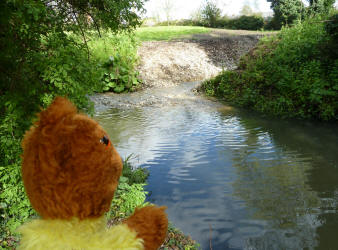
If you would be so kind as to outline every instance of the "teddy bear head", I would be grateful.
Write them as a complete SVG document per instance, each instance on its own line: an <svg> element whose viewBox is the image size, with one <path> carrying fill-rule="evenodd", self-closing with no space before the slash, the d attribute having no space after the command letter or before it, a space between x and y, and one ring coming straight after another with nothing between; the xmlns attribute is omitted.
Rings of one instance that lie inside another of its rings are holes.
<svg viewBox="0 0 338 250"><path fill-rule="evenodd" d="M26 134L22 143L23 149L22 175L25 188L29 199L34 209L45 219L68 219L75 217L80 219L101 217L109 209L122 169L122 162L119 155L109 140L107 134L99 124L85 115L79 113L74 105L65 98L57 97L47 109L40 112L37 121Z"/></svg>

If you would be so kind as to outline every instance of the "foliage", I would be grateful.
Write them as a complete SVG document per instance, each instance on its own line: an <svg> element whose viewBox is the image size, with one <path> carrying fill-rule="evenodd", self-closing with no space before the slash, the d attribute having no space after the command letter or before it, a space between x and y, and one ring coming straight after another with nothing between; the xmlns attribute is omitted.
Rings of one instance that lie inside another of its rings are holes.
<svg viewBox="0 0 338 250"><path fill-rule="evenodd" d="M0 129L0 212L1 220L0 224L1 240L14 232L14 228L33 214L22 186L20 168L20 142L26 129L31 125L34 115L40 108L49 104L56 95L68 96L78 107L88 112L92 109L88 100L88 94L103 88L101 80L104 72L101 66L95 58L90 58L90 52L88 46L88 39L85 35L86 30L92 27L98 29L99 25L111 29L115 33L121 29L131 30L140 23L137 12L142 12L143 0L129 0L113 1L109 0L87 1L69 1L65 0L53 1L42 0L38 1L32 0L5 0L0 2Z"/></svg>
<svg viewBox="0 0 338 250"><path fill-rule="evenodd" d="M139 85L140 81L138 78L139 73L135 69L138 62L137 49L138 43L133 34L127 33L114 34L108 31L106 31L100 38L96 33L92 33L87 36L90 38L88 45L92 54L92 58L97 62L103 72L101 80L103 91L112 91L117 93L136 90Z"/></svg>
<svg viewBox="0 0 338 250"><path fill-rule="evenodd" d="M238 29L247 30L258 30L262 29L264 24L264 20L263 17L259 16L240 16L240 17L233 19L229 19L227 23L225 24L224 28Z"/></svg>
<svg viewBox="0 0 338 250"><path fill-rule="evenodd" d="M120 177L120 182L116 191L114 199L112 200L111 209L108 215L110 217L125 217L132 214L136 207L141 207L145 205L146 193L143 188L144 184L134 184L130 185L127 183L128 179L124 177Z"/></svg>
<svg viewBox="0 0 338 250"><path fill-rule="evenodd" d="M271 8L274 12L274 16L275 20L279 23L280 27L283 25L288 25L292 24L296 20L300 20L304 15L305 8L301 0L268 0L268 2L271 2Z"/></svg>
<svg viewBox="0 0 338 250"><path fill-rule="evenodd" d="M327 14L332 9L335 2L335 0L308 0L309 4L309 6L307 10L307 14L310 15L315 15L319 13L322 13Z"/></svg>
<svg viewBox="0 0 338 250"><path fill-rule="evenodd" d="M327 33L331 36L333 40L338 41L338 13L334 13L336 14L332 15L329 21L325 23L325 29Z"/></svg>
<svg viewBox="0 0 338 250"><path fill-rule="evenodd" d="M128 182L126 182L130 185L135 184L141 184L146 183L146 181L149 175L149 171L147 169L141 168L135 168L131 165L130 160L130 159L132 156L133 155L129 155L123 162L123 167L122 176L127 178L128 180Z"/></svg>
<svg viewBox="0 0 338 250"><path fill-rule="evenodd" d="M306 8L301 0L266 0L271 3L271 8L274 12L274 15L271 21L265 25L266 29L280 29L284 25L292 25L296 20L300 20L306 17L311 17L317 15L328 14L333 7L335 0L308 0L310 6Z"/></svg>
<svg viewBox="0 0 338 250"><path fill-rule="evenodd" d="M215 78L204 83L203 88L207 94L223 97L226 101L263 112L285 117L314 118L324 120L334 120L338 118L338 57L328 57L332 52L326 48L331 44L332 39L327 33L324 28L323 18L318 17L315 19L310 19L291 28L284 28L279 35L263 39L257 47L242 59L237 71L227 71Z"/></svg>
<svg viewBox="0 0 338 250"><path fill-rule="evenodd" d="M280 30L282 26L281 22L280 21L276 16L272 16L274 17L269 17L265 19L264 26L263 25L264 30Z"/></svg>
<svg viewBox="0 0 338 250"><path fill-rule="evenodd" d="M148 204L145 201L147 192L143 190L149 174L148 170L141 168L135 168L134 169L130 162L131 155L123 161L123 170L122 175L120 178L118 187L115 193L114 199L112 200L111 209L108 214L108 218L124 218L132 214L136 207L141 207Z"/></svg>
<svg viewBox="0 0 338 250"><path fill-rule="evenodd" d="M208 0L206 0L206 1L204 5L201 10L201 15L202 19L207 27L215 27L216 25L217 20L219 19L221 15L221 11L217 6L215 2Z"/></svg>
<svg viewBox="0 0 338 250"><path fill-rule="evenodd" d="M160 26L158 27L142 27L136 30L135 35L136 33L136 37L142 41L159 40L168 40L181 38L181 37L190 35L194 34L205 33L212 31L211 30L204 27L197 27L175 26Z"/></svg>
<svg viewBox="0 0 338 250"><path fill-rule="evenodd" d="M183 234L180 230L176 228L170 223L169 224L168 229L168 233L164 243L163 244L160 249L161 250L178 249L191 250L195 250L200 249L200 245L193 240L192 240L190 236L187 236Z"/></svg>
<svg viewBox="0 0 338 250"><path fill-rule="evenodd" d="M213 26L210 27L214 28L237 29L248 30L260 30L263 28L264 24L264 20L262 16L256 15L253 15L249 16L241 16L234 18L230 18L226 16L221 17L217 19ZM189 19L185 19L185 20L176 21L171 23L172 25L193 26L204 26L209 27L210 25L205 23L204 21L197 21ZM205 29L207 33L207 31L209 30ZM158 25L162 25L161 23Z"/></svg>

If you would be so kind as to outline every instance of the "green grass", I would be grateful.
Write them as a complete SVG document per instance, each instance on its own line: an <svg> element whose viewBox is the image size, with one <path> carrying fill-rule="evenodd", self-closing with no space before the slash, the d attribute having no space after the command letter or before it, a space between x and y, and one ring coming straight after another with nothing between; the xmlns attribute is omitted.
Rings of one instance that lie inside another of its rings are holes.
<svg viewBox="0 0 338 250"><path fill-rule="evenodd" d="M170 40L175 39L182 38L186 36L194 34L207 33L211 31L211 29L203 27L189 26L157 26L153 27L142 27L137 29L135 33L136 33L136 37L142 41L161 40Z"/></svg>

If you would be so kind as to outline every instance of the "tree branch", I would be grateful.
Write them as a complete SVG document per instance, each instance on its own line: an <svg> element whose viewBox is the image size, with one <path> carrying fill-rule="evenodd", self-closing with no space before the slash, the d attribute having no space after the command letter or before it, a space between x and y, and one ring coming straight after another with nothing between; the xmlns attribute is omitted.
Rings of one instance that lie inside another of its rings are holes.
<svg viewBox="0 0 338 250"><path fill-rule="evenodd" d="M82 34L83 39L87 49L88 61L90 60L90 54L89 49L86 38L85 34L79 21L76 15L76 13L74 9L73 10L73 16L74 16L77 23L79 27Z"/></svg>

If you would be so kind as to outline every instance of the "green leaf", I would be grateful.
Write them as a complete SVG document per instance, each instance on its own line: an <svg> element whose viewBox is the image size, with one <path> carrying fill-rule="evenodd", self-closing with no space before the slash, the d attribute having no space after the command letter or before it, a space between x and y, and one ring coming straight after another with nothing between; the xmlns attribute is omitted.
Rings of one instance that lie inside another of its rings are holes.
<svg viewBox="0 0 338 250"><path fill-rule="evenodd" d="M127 183L128 182L128 178L123 176L121 176L119 180L120 183Z"/></svg>
<svg viewBox="0 0 338 250"><path fill-rule="evenodd" d="M110 73L110 78L113 79L117 79L115 75L113 74L115 73Z"/></svg>
<svg viewBox="0 0 338 250"><path fill-rule="evenodd" d="M119 85L121 86L118 86L114 88L114 92L119 93L123 92L125 88L123 85Z"/></svg>
<svg viewBox="0 0 338 250"><path fill-rule="evenodd" d="M111 88L115 88L116 86L116 82L111 81L111 83L110 81L107 85Z"/></svg>

